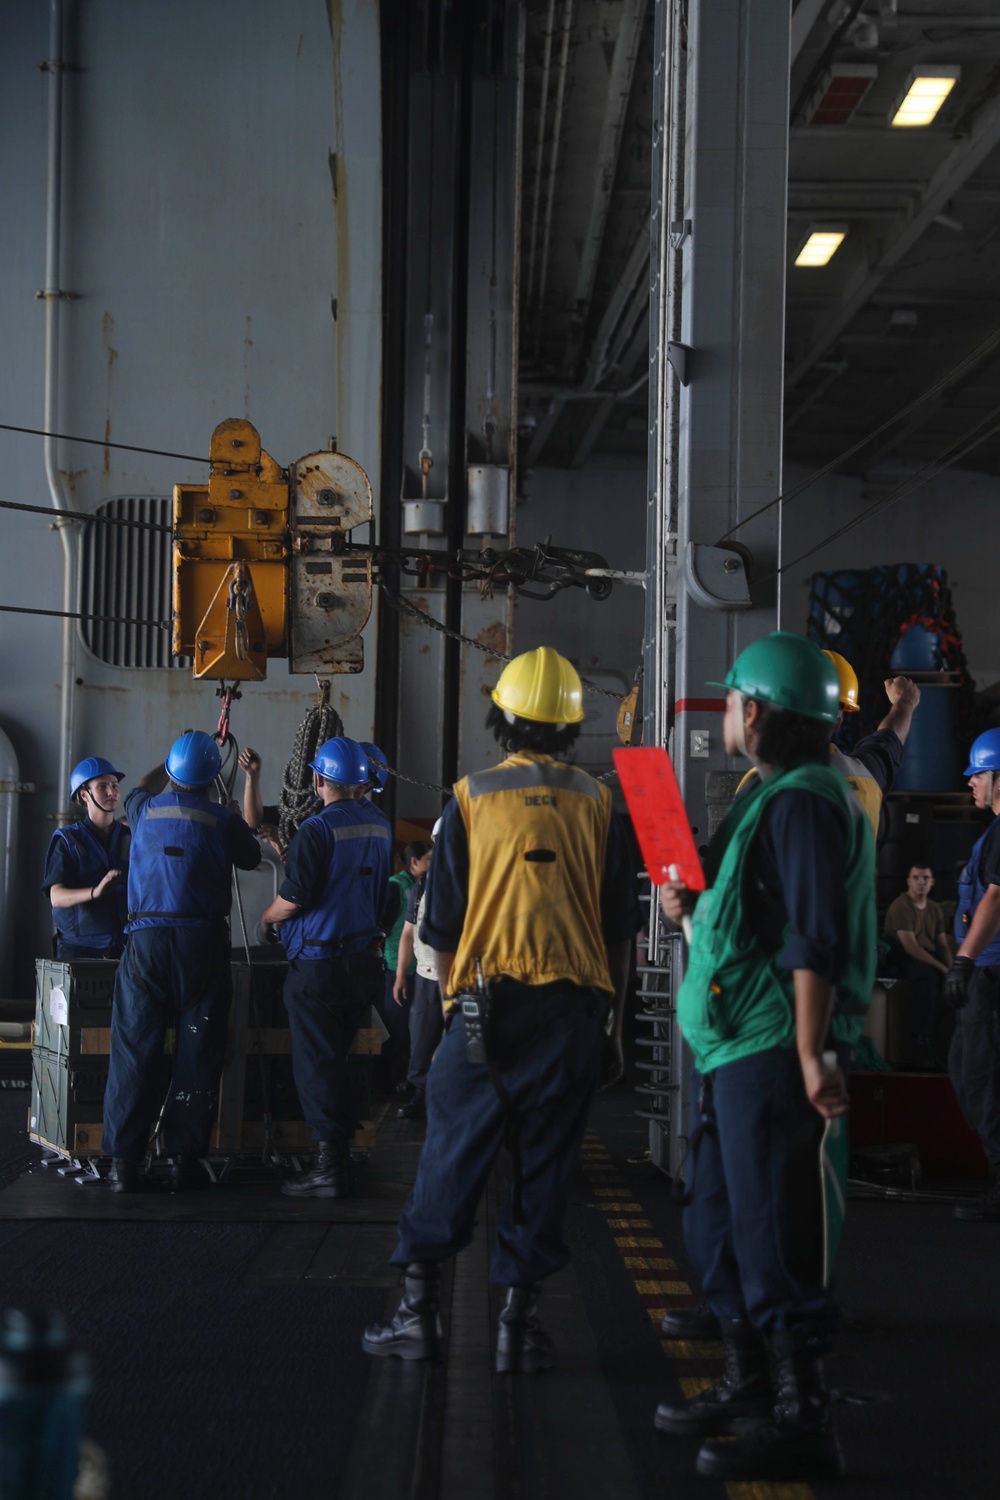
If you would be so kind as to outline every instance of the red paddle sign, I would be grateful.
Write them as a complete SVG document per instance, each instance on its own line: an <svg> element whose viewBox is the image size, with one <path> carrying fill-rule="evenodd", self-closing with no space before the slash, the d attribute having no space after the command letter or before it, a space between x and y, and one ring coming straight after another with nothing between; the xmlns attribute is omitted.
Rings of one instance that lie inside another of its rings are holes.
<svg viewBox="0 0 1000 1500"><path fill-rule="evenodd" d="M665 750L659 747L615 748L613 757L647 870L654 885L659 886L672 879L696 891L705 890L705 880L673 767Z"/></svg>

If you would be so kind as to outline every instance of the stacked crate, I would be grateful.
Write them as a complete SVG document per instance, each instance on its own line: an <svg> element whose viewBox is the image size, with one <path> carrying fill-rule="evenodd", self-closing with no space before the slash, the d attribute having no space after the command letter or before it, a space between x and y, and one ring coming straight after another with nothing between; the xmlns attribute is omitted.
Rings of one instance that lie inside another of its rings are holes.
<svg viewBox="0 0 1000 1500"><path fill-rule="evenodd" d="M108 1071L115 962L38 960L36 966L36 1011L32 1055L32 1097L28 1132L32 1140L69 1157L100 1156L104 1093ZM311 1132L303 1119L292 1075L291 1039L282 997L285 963L232 964L233 996L217 1118L209 1145L221 1155L260 1154L267 1140L266 1099L269 1108L271 1144L279 1154L296 1154L312 1149ZM369 1149L374 1142L372 1116L372 1065L381 1048L382 1030L377 1016L370 1015L356 1035L349 1062L356 1115L363 1123L351 1143L357 1149ZM165 1094L169 1080L173 1033L167 1033L160 1098Z"/></svg>
<svg viewBox="0 0 1000 1500"><path fill-rule="evenodd" d="M32 1096L29 1120L29 1138L64 1155L85 1156L99 1154L104 1092L107 1079L112 1005L117 962L85 959L69 962L41 959L36 962L36 1006L32 1052Z"/></svg>

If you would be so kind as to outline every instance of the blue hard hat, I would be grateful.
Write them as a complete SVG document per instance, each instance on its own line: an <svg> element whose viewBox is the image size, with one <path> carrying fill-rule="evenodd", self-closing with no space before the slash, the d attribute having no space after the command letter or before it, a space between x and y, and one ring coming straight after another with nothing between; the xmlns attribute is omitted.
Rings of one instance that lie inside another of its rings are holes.
<svg viewBox="0 0 1000 1500"><path fill-rule="evenodd" d="M978 736L971 746L969 764L964 773L965 776L970 776L979 772L1000 771L1000 729L989 729Z"/></svg>
<svg viewBox="0 0 1000 1500"><path fill-rule="evenodd" d="M70 775L70 797L75 797L78 790L88 782L99 776L113 775L120 781L124 780L123 773L114 768L111 762L101 757L87 757L77 764Z"/></svg>
<svg viewBox="0 0 1000 1500"><path fill-rule="evenodd" d="M165 768L171 780L186 790L198 790L208 786L213 782L221 769L222 759L218 745L210 735L203 731L192 730L187 732L174 742L167 756Z"/></svg>
<svg viewBox="0 0 1000 1500"><path fill-rule="evenodd" d="M362 786L367 784L371 775L366 754L361 744L345 736L338 736L327 741L319 748L313 761L309 763L311 769L326 780L349 786Z"/></svg>
<svg viewBox="0 0 1000 1500"><path fill-rule="evenodd" d="M371 742L360 742L360 746L366 757L368 764L368 775L366 779L374 783L371 789L375 792L381 792L385 787L388 777L388 761L384 753L378 746Z"/></svg>

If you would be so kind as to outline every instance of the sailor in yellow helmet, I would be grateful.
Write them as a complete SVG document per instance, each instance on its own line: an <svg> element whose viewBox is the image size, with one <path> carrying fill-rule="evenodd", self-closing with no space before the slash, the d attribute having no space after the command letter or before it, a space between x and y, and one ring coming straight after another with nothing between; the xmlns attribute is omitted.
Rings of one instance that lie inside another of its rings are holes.
<svg viewBox="0 0 1000 1500"><path fill-rule="evenodd" d="M913 714L920 701L920 689L906 676L898 676L885 680L885 692L892 706L873 733L859 740L849 755L831 744L832 763L845 777L856 793L877 837L883 798L891 789L896 773L900 768ZM829 658L837 673L840 691L841 722L845 714L860 712L858 678L851 664L839 653L827 649L823 654ZM756 769L751 769L737 788L738 797L757 775Z"/></svg>
<svg viewBox="0 0 1000 1500"><path fill-rule="evenodd" d="M362 1346L370 1354L425 1360L438 1354L441 1263L470 1243L478 1200L505 1138L511 1144L515 1190L499 1221L490 1279L506 1290L496 1348L497 1372L533 1372L553 1364L553 1344L535 1313L540 1283L570 1261L563 1232L569 1190L599 1071L608 1083L620 1076L620 1027L632 941L641 921L628 839L606 786L562 759L572 750L584 716L581 680L571 663L549 647L541 647L513 659L500 676L486 722L507 756L499 765L462 778L443 814L428 877L421 934L437 955L438 975L450 1019L426 1080L427 1133L416 1182L401 1216L393 1264L404 1268L404 1297L392 1322L367 1329Z"/></svg>

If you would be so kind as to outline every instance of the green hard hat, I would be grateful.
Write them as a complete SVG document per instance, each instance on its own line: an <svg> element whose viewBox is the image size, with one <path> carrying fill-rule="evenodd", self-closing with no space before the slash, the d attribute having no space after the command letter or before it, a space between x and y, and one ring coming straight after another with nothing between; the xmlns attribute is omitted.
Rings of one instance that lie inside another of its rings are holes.
<svg viewBox="0 0 1000 1500"><path fill-rule="evenodd" d="M828 723L836 723L841 712L839 679L833 663L813 642L793 632L776 631L747 647L736 660L721 685L779 708Z"/></svg>

